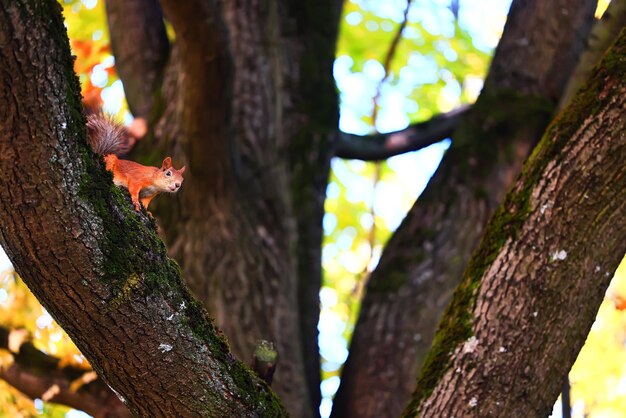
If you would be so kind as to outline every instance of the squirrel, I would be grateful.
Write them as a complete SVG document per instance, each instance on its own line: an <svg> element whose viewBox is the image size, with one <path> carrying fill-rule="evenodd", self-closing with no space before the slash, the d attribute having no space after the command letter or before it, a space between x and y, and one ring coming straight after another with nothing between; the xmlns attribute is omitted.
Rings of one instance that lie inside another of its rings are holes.
<svg viewBox="0 0 626 418"><path fill-rule="evenodd" d="M141 203L147 210L150 202L154 197L163 192L175 193L182 185L185 166L178 170L173 167L171 157L166 157L163 161L161 168L144 165L117 157L129 152L136 139L145 135L145 121L141 120L129 129L115 122L111 117L100 112L86 112L88 138L93 151L103 156L106 164L106 169L112 172L114 184L119 187L124 187L128 189L133 204L136 211L141 211Z"/></svg>

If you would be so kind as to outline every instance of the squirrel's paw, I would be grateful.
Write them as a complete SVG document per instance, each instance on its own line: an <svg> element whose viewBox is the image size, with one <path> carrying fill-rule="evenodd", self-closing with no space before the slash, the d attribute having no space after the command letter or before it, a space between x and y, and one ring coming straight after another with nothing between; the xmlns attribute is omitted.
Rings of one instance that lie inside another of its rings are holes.
<svg viewBox="0 0 626 418"><path fill-rule="evenodd" d="M141 206L139 202L137 201L138 202L133 202L134 207L137 212L141 212Z"/></svg>

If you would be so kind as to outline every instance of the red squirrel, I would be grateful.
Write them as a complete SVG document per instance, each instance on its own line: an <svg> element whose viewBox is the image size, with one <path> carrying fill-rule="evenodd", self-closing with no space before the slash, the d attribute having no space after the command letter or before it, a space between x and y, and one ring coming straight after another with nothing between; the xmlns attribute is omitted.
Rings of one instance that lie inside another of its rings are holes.
<svg viewBox="0 0 626 418"><path fill-rule="evenodd" d="M134 132L117 123L110 117L100 112L87 113L87 126L89 142L93 150L97 153L103 155L106 165L106 169L112 172L114 184L118 186L127 188L136 211L141 211L140 201L147 210L150 201L161 192L175 193L182 185L185 166L178 170L173 167L171 157L166 157L163 161L161 168L145 166L135 162L118 158L118 155L124 155L129 151L136 139Z"/></svg>

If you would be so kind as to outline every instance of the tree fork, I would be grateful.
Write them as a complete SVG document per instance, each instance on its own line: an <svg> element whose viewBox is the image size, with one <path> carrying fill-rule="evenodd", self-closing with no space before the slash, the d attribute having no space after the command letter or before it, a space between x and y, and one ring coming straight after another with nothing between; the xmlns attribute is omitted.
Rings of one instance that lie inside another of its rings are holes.
<svg viewBox="0 0 626 418"><path fill-rule="evenodd" d="M377 267L369 279L341 382L333 407L333 417L393 417L399 415L410 399L419 370L430 347L441 315L461 277L467 261L479 240L484 226L518 173L524 160L543 132L566 81L574 66L593 18L596 1L577 2L575 7L567 0L548 1L513 1L503 34L493 59L485 85L479 98L452 136L452 144L425 190L386 245Z"/></svg>

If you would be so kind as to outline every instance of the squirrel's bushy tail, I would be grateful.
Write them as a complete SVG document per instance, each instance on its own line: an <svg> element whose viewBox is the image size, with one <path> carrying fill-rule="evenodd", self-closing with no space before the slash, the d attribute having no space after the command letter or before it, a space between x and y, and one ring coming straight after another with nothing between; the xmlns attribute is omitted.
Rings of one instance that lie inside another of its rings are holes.
<svg viewBox="0 0 626 418"><path fill-rule="evenodd" d="M99 154L104 155L114 154L117 155L123 155L129 152L132 145L131 139L125 127L117 123L109 116L101 112L92 113L87 116L87 124L88 138L93 151Z"/></svg>

